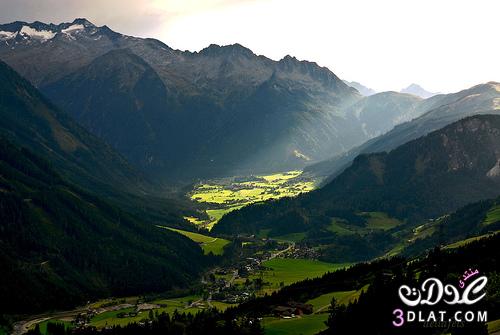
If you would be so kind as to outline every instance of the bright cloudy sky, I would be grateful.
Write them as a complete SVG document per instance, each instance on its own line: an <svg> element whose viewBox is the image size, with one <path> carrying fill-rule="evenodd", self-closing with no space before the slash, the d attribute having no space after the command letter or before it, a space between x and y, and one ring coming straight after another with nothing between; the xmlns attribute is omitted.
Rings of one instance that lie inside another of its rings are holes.
<svg viewBox="0 0 500 335"><path fill-rule="evenodd" d="M358 81L377 90L397 90L414 82L431 91L450 92L491 80L500 81L500 24L500 0L494 0L307 0L131 0L0 0L0 21L5 23L16 20L54 22L71 21L76 17L85 17L99 25L107 25L118 32L137 36L158 38L173 48L196 51L214 43L223 45L237 43L247 46L255 52L277 60L288 54L326 66L343 79Z"/></svg>

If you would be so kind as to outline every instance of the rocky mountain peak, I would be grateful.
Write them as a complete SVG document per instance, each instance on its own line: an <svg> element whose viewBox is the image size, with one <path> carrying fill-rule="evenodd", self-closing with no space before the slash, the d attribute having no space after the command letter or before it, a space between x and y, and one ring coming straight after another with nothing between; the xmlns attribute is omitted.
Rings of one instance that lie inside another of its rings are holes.
<svg viewBox="0 0 500 335"><path fill-rule="evenodd" d="M405 88L400 91L401 93L405 93L415 95L420 97L426 99L438 94L439 93L436 93L430 92L426 90L419 85L414 83L412 83L412 84Z"/></svg>
<svg viewBox="0 0 500 335"><path fill-rule="evenodd" d="M340 89L344 91L353 91L350 93L355 93L355 90L348 86L329 69L321 66L314 62L299 60L293 56L287 55L279 61L277 67L279 71L291 73L295 73L308 76L312 79L320 82L327 87L330 87L336 89Z"/></svg>
<svg viewBox="0 0 500 335"><path fill-rule="evenodd" d="M76 24L80 24L84 26L85 27L97 27L94 24L85 18L77 18L71 23Z"/></svg>
<svg viewBox="0 0 500 335"><path fill-rule="evenodd" d="M236 56L255 57L256 55L249 49L240 44L236 43L234 44L221 46L217 44L212 44L200 51L199 54L207 56L211 56L215 57L222 56Z"/></svg>
<svg viewBox="0 0 500 335"><path fill-rule="evenodd" d="M69 40L75 40L79 37L84 36L98 38L98 35L104 35L111 39L115 39L123 35L114 32L107 26L98 27L88 20L84 18L78 18L71 22L66 22L58 24L48 24L38 21L30 23L18 21L6 24L0 24L0 40L9 46L17 44L25 44L37 42L44 43L56 38L63 38Z"/></svg>

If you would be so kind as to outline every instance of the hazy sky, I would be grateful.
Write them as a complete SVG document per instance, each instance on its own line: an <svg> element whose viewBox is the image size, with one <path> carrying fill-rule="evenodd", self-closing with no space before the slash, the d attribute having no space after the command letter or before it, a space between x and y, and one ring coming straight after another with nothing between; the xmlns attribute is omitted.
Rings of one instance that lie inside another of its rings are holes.
<svg viewBox="0 0 500 335"><path fill-rule="evenodd" d="M343 79L358 81L377 90L396 90L415 82L432 91L450 92L491 80L500 81L500 41L499 34L500 0L494 0L310 0L306 1L290 0L102 0L0 0L0 21L5 23L16 20L54 22L71 21L76 17L85 17L96 24L107 25L118 32L137 36L158 38L173 48L196 51L214 43L223 45L237 42L250 48L255 52L277 60L288 54L325 65Z"/></svg>

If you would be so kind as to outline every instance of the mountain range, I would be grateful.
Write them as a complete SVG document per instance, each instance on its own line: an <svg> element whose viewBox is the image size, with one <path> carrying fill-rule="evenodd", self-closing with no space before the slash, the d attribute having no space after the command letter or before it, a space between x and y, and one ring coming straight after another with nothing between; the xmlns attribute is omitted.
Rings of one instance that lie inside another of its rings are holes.
<svg viewBox="0 0 500 335"><path fill-rule="evenodd" d="M51 24L16 22L0 26L0 58L33 83L57 105L66 111L88 130L108 143L147 176L169 181L278 171L296 169L346 151L377 135L385 133L396 124L418 116L419 109L405 108L419 99L405 94L393 93L364 98L357 90L347 85L328 69L287 55L278 62L257 54L238 44L226 46L211 45L199 52L174 50L158 40L132 37L113 32L107 26L97 27L85 19L78 19L73 22L56 25ZM372 116L382 111L385 117Z"/></svg>
<svg viewBox="0 0 500 335"><path fill-rule="evenodd" d="M416 117L398 125L386 133L369 140L361 145L342 154L310 166L305 169L317 177L326 178L326 182L330 181L348 166L358 155L362 154L389 151L394 149L401 145L418 138L468 116L480 114L500 114L500 83L494 82L477 85L473 87L456 93L436 96L419 102L411 107L418 110L412 114Z"/></svg>
<svg viewBox="0 0 500 335"><path fill-rule="evenodd" d="M314 251L312 257L334 263L357 262L401 254L414 256L436 246L498 231L500 200L500 84L493 81L450 94L433 94L414 84L399 92L376 92L355 82L344 82L329 69L288 55L277 62L240 45L211 45L198 52L174 50L159 40L126 36L81 18L72 22L57 24L16 22L0 25L0 263L4 272L0 280L0 325L4 314L23 314L76 306L87 301L112 296L143 295L191 286L210 266L228 274L238 268L256 245L272 248L289 244L289 249L277 249L279 254L296 247ZM236 208L221 218L203 240L212 243L223 237L230 241L220 256L204 255L200 245L181 234L161 227L180 228L186 236L198 229L185 219L198 220L216 202L201 206L185 196L194 184L222 192L227 191L205 183L206 178L233 177L244 192L251 183L273 184L267 178L246 175L280 172L306 168L301 178L311 177L322 182L316 190L291 198L265 201L243 207L235 200ZM338 271L333 277L349 275L349 291L373 277L371 272L360 282L355 273L400 262L395 258ZM233 323L236 309L224 315ZM278 293L260 299L272 300L282 295ZM270 250L255 250L261 256ZM212 292L206 300L211 307Z"/></svg>

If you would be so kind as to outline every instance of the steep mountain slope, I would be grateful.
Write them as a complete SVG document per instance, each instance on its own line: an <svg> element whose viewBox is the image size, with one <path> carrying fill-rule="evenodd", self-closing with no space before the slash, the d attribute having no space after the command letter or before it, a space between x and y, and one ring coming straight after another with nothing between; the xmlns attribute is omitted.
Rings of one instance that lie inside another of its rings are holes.
<svg viewBox="0 0 500 335"><path fill-rule="evenodd" d="M393 124L407 119L408 113L400 108L408 102L406 96L401 103L393 95L387 103L379 102L391 120L363 125L378 119L370 116L360 119L344 109L362 98L356 90L345 84L328 69L288 56L277 62L257 54L238 44L226 46L211 45L200 52L185 52L172 49L157 40L136 38L112 32L106 27L97 27L82 18L73 22L57 25L31 24L20 22L0 26L4 43L0 43L0 58L25 75L55 102L69 112L90 131L107 141L137 167L156 177L173 180L226 175L295 169L345 151L364 142L372 136L387 131Z"/></svg>
<svg viewBox="0 0 500 335"><path fill-rule="evenodd" d="M140 191L147 183L125 160L108 146L87 132L77 124L66 114L60 111L49 102L28 82L21 77L4 63L0 61L0 109L2 117L0 119L0 133L15 142L29 148L51 160L52 164L58 168L73 181L86 185L90 188L98 189L108 186L119 186L124 189Z"/></svg>
<svg viewBox="0 0 500 335"><path fill-rule="evenodd" d="M439 220L428 222L414 230L409 243L403 251L403 254L410 255L415 255L438 245L443 245L449 247L458 247L481 237L496 233L500 231L500 199L486 200L464 206L455 212L441 218Z"/></svg>
<svg viewBox="0 0 500 335"><path fill-rule="evenodd" d="M336 150L341 150L358 142L362 130L343 118L340 109L345 94L352 95L350 89L339 84L335 76L311 63L300 62L290 57L278 63L268 79L255 87L249 86L250 74L239 77L246 67L258 67L253 62L266 63L241 46L222 47L212 46L192 58L206 57L211 64L198 70L209 71L214 67L225 68L224 78L209 79L210 72L204 80L211 80L199 88L207 91L201 96L187 96L190 92L162 85L153 69L129 50L112 51L94 60L90 65L55 83L44 88L44 92L51 98L73 114L89 130L105 139L132 161L142 168L160 177L167 171L178 176L216 174L221 170L229 173L241 169L263 169L272 170L302 166L308 160L300 152L307 152L314 157L323 156L328 142ZM231 79L236 68L235 80L245 82L233 84L230 97L223 91L225 82ZM335 141L332 137L335 132L343 141ZM188 60L195 68L198 61ZM309 139L316 136L315 141Z"/></svg>
<svg viewBox="0 0 500 335"><path fill-rule="evenodd" d="M146 165L149 157L159 155L155 152L149 152L148 144L158 138L171 133L170 124L167 113L168 103L167 91L162 81L151 67L143 60L127 49L117 49L98 57L90 64L70 77L66 77L54 85L47 86L44 91L53 101L59 101L61 106L64 110L72 112L73 116L89 131L103 139L124 155L131 161ZM168 140L167 136L162 142Z"/></svg>
<svg viewBox="0 0 500 335"><path fill-rule="evenodd" d="M382 92L370 96L363 99L346 109L346 113L355 116L361 123L364 131L368 138L372 138L385 133L400 123L409 121L421 114L420 104L422 103L422 99L412 95L393 92Z"/></svg>
<svg viewBox="0 0 500 335"><path fill-rule="evenodd" d="M35 22L30 24L18 21L0 26L0 58L12 67L24 77L31 81L37 87L54 81L74 71L80 67L87 64L96 57L116 47L120 42L122 36L112 31L107 26L97 27L85 19L77 19L70 23L63 23L58 25Z"/></svg>
<svg viewBox="0 0 500 335"><path fill-rule="evenodd" d="M227 215L213 228L216 233L258 233L262 229L271 229L270 235L281 235L292 232L307 231L310 237L330 238L337 243L337 248L358 246L366 251L365 258L378 249L366 250L367 245L376 244L382 250L397 242L397 236L391 234L398 230L448 213L471 202L496 197L500 194L499 162L500 158L500 116L486 115L471 117L457 122L423 137L405 144L390 152L361 155L356 158L351 166L331 182L320 189L293 199L286 199L247 207ZM393 218L398 219L400 223L391 223L391 230L380 232L370 229L363 213L382 212ZM361 237L353 234L341 237L335 220L341 220L346 227L356 226L369 228L367 235ZM332 231L332 223L337 230ZM360 254L352 256L359 259Z"/></svg>
<svg viewBox="0 0 500 335"><path fill-rule="evenodd" d="M318 192L319 197L326 203L330 202L330 197L335 198L337 205L343 197L346 205L367 210L380 210L402 219L418 220L436 217L454 210L468 203L497 196L500 191L500 180L495 173L500 157L500 116L487 115L467 118L416 140L403 145L387 153L378 153L358 156L351 167ZM353 190L357 191L355 195L349 195ZM344 197L351 197L349 201Z"/></svg>
<svg viewBox="0 0 500 335"><path fill-rule="evenodd" d="M68 308L99 297L114 295L125 295L164 290L177 286L182 286L194 279L204 263L201 249L193 242L177 234L162 230L121 210L68 182L55 171L49 162L26 149L20 149L1 137L0 144L0 261L3 273L0 280L0 314L25 314L55 308Z"/></svg>
<svg viewBox="0 0 500 335"><path fill-rule="evenodd" d="M388 151L406 143L468 116L479 114L496 114L500 112L500 84L495 82L489 82L452 94L434 96L419 103L417 113L422 115L408 122L396 126L386 134L376 137L357 147L345 153L308 167L309 173L326 178L326 182L330 181L344 169L351 164L355 157L361 154Z"/></svg>
<svg viewBox="0 0 500 335"><path fill-rule="evenodd" d="M186 228L187 223L181 218L193 211L193 204L186 199L181 199L170 186L157 182L153 184L134 168L119 154L109 146L77 124L69 115L55 107L30 84L4 63L0 62L0 110L2 117L0 121L0 135L21 146L25 147L49 160L57 172L73 183L93 194L105 197L129 211L139 214L156 224L167 224Z"/></svg>

